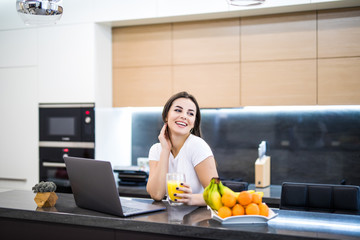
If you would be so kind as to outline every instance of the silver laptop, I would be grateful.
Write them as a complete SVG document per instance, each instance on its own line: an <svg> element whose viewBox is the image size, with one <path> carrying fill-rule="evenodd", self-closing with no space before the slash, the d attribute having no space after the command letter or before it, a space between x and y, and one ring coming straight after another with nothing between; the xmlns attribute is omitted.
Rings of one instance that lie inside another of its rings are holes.
<svg viewBox="0 0 360 240"><path fill-rule="evenodd" d="M123 217L158 211L166 209L165 205L159 204L159 205L141 202L120 197L118 191L110 162L83 158L68 157L64 157L68 175L76 204L79 207L97 211Z"/></svg>

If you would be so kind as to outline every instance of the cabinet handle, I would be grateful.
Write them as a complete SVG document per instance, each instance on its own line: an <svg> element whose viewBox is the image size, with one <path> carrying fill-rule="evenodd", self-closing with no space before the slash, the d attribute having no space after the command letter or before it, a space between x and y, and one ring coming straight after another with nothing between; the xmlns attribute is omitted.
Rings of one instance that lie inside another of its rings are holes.
<svg viewBox="0 0 360 240"><path fill-rule="evenodd" d="M4 177L0 177L0 180L7 181L22 181L26 182L28 180L25 178L12 178Z"/></svg>
<svg viewBox="0 0 360 240"><path fill-rule="evenodd" d="M59 163L47 162L43 162L42 166L43 165L45 167L55 167L66 168L66 167L65 163Z"/></svg>

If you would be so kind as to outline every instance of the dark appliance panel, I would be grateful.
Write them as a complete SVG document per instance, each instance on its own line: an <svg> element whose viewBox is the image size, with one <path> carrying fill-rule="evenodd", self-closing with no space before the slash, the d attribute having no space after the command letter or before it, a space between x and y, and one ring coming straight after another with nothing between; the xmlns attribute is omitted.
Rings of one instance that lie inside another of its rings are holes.
<svg viewBox="0 0 360 240"><path fill-rule="evenodd" d="M88 158L94 159L95 141L95 103L41 103L39 106L39 177L40 181L53 181L57 186L56 192L61 192L70 193L72 192L64 161L63 156L70 156Z"/></svg>
<svg viewBox="0 0 360 240"><path fill-rule="evenodd" d="M69 156L90 158L94 159L94 148L73 148L51 147L40 147L40 166L39 171L40 177L40 181L50 181L54 182L57 186L56 192L61 192L70 193L72 192L65 165L63 158L65 156Z"/></svg>
<svg viewBox="0 0 360 240"><path fill-rule="evenodd" d="M40 128L40 141L59 141L82 142L95 142L95 123L94 104L40 104L39 110Z"/></svg>

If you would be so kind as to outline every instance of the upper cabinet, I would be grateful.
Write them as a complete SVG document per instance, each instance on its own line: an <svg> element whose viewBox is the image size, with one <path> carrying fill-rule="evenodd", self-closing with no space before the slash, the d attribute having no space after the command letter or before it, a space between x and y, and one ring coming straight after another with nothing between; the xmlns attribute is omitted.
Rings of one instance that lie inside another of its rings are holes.
<svg viewBox="0 0 360 240"><path fill-rule="evenodd" d="M304 13L287 14L259 17L241 18L241 105L245 106L258 105L312 105L316 104L316 24L316 12L308 12Z"/></svg>
<svg viewBox="0 0 360 240"><path fill-rule="evenodd" d="M283 60L306 59L316 59L316 12L307 12L305 13L298 13L266 16L260 17L250 17L241 19L241 59L243 62L258 61L272 61Z"/></svg>
<svg viewBox="0 0 360 240"><path fill-rule="evenodd" d="M315 105L317 96L316 87L316 59L309 60L296 60L276 61L254 62L247 62L242 64L241 99L242 105L247 106L292 105Z"/></svg>
<svg viewBox="0 0 360 240"><path fill-rule="evenodd" d="M170 65L171 63L171 44L172 46L171 37L171 24L159 24L161 25L142 26L118 28L113 29L113 68L136 67Z"/></svg>
<svg viewBox="0 0 360 240"><path fill-rule="evenodd" d="M360 104L360 84L358 80L360 71L360 7L333 10L313 11L262 16L163 24L117 28L113 28L113 106L163 106L167 98L177 92L185 90L195 95L198 99L200 106L212 108L250 106L283 105Z"/></svg>
<svg viewBox="0 0 360 240"><path fill-rule="evenodd" d="M130 106L134 107L153 106L160 106L164 105L167 99L172 93L172 75L170 66L154 66L150 67L143 67L121 68L113 68L113 107L126 107Z"/></svg>
<svg viewBox="0 0 360 240"><path fill-rule="evenodd" d="M172 92L172 80L171 61L172 52L171 48L172 44L171 39L171 24L162 24L158 25L140 26L133 27L117 28L113 29L113 107L136 106L162 106Z"/></svg>
<svg viewBox="0 0 360 240"><path fill-rule="evenodd" d="M239 63L240 59L240 29L239 19L227 19L207 21L179 23L173 23L173 93L181 91L187 91L195 95L201 107L236 107L240 105L240 87L239 79L240 67Z"/></svg>
<svg viewBox="0 0 360 240"><path fill-rule="evenodd" d="M318 104L326 105L343 104L360 104L360 27L360 8L354 8L350 9L344 9L340 11L331 10L327 11L320 11L318 15L318 100Z"/></svg>
<svg viewBox="0 0 360 240"><path fill-rule="evenodd" d="M360 56L360 49L359 45L360 41L360 8L348 8L350 9L319 11L318 16L318 57L321 58L348 57L356 57Z"/></svg>
<svg viewBox="0 0 360 240"><path fill-rule="evenodd" d="M318 104L325 105L347 105L360 104L360 57L353 58L339 58L323 59L319 59L318 66Z"/></svg>
<svg viewBox="0 0 360 240"><path fill-rule="evenodd" d="M240 58L239 52L240 44L240 23L238 18L234 19L230 19L196 22L173 23L173 53L174 65L201 63L201 64L208 63L218 63L239 62Z"/></svg>
<svg viewBox="0 0 360 240"><path fill-rule="evenodd" d="M204 64L182 65L176 65L173 69L173 76L174 92L187 91L194 95L196 97L200 107L205 108L236 107L240 105L239 91L240 87L239 76L239 63L218 63L216 64Z"/></svg>
<svg viewBox="0 0 360 240"><path fill-rule="evenodd" d="M240 105L239 77L240 69L239 61L240 57L239 26L239 19L226 19L222 20L153 25L119 28L113 29L113 107L134 106L163 106L168 98L173 94L182 91L187 91L196 96L201 107L236 107Z"/></svg>

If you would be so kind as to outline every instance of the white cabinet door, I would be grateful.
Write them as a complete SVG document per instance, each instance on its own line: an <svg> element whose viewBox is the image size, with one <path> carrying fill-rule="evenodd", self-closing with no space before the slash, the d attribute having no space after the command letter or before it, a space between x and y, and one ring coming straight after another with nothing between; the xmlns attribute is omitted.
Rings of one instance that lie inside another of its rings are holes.
<svg viewBox="0 0 360 240"><path fill-rule="evenodd" d="M0 110L1 114L0 123L0 150L1 154L0 159L0 188L21 189L26 189L31 190L31 187L38 182L38 123L37 80L37 67L15 67L13 68L0 68Z"/></svg>
<svg viewBox="0 0 360 240"><path fill-rule="evenodd" d="M79 25L57 26L38 28L38 38L39 94L39 102L94 102L94 71L95 67L94 54L94 24L77 24Z"/></svg>
<svg viewBox="0 0 360 240"><path fill-rule="evenodd" d="M21 67L28 66L33 66L37 64L37 29L22 29L20 30L10 30L0 31L0 67L13 67L17 66Z"/></svg>

